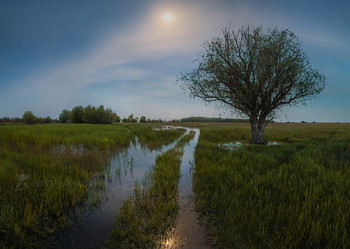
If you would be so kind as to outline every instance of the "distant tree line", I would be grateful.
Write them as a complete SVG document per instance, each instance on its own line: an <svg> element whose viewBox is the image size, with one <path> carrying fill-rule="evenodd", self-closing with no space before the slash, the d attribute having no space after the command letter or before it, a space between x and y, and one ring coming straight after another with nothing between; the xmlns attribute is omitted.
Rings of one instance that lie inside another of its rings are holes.
<svg viewBox="0 0 350 249"><path fill-rule="evenodd" d="M89 105L84 108L83 106L76 106L70 111L64 109L59 116L59 121L62 123L82 123L101 124L124 123L154 123L165 122L164 120L158 119L150 119L145 116L138 117L134 117L134 114L130 114L128 117L122 118L115 113L109 108L105 109L103 105L97 107Z"/></svg>
<svg viewBox="0 0 350 249"><path fill-rule="evenodd" d="M132 114L122 119L115 113L109 108L104 108L103 104L98 107L89 105L84 108L83 106L75 106L71 111L64 109L60 114L58 120L50 118L49 116L44 118L35 116L32 111L27 111L23 114L21 118L17 117L9 118L11 117L4 117L0 118L0 124L11 123L26 123L30 125L33 124L58 123L81 123L100 124L125 123L163 123L167 120L158 119L154 119L146 118L146 116L136 117Z"/></svg>
<svg viewBox="0 0 350 249"><path fill-rule="evenodd" d="M130 114L129 117L126 118L126 117L121 120L122 123L162 123L167 121L160 119L150 119L145 117L147 116L141 116L140 118L136 117L135 118L133 114Z"/></svg>
<svg viewBox="0 0 350 249"><path fill-rule="evenodd" d="M85 107L81 106L76 106L70 111L65 109L61 112L58 119L53 119L49 117L36 117L32 111L26 111L22 116L22 118L16 117L12 118L6 117L0 118L0 123L26 123L30 125L33 124L58 123L79 123L102 124L125 123L164 123L168 121L160 119L151 119L144 116L139 117L135 117L134 114L130 114L128 117L122 118L115 113L109 108L104 108L103 104L98 107L89 105ZM190 117L179 119L174 119L168 122L250 122L246 119L232 119L226 118Z"/></svg>
<svg viewBox="0 0 350 249"><path fill-rule="evenodd" d="M97 107L89 105L84 108L83 106L76 106L70 111L64 109L59 116L59 121L62 123L80 123L101 124L111 124L116 122L120 122L120 117L109 108L105 109L103 105L101 105Z"/></svg>
<svg viewBox="0 0 350 249"><path fill-rule="evenodd" d="M183 118L179 121L184 122L249 122L249 119L239 119L221 118L222 117L217 118L199 117L189 117L187 118Z"/></svg>
<svg viewBox="0 0 350 249"><path fill-rule="evenodd" d="M31 111L26 111L22 116L22 118L18 117L11 118L9 117L4 117L0 118L0 123L24 123L22 122L29 124L38 124L53 123L57 123L58 121L57 119L53 119L50 117L49 116L45 117L38 117L34 115Z"/></svg>

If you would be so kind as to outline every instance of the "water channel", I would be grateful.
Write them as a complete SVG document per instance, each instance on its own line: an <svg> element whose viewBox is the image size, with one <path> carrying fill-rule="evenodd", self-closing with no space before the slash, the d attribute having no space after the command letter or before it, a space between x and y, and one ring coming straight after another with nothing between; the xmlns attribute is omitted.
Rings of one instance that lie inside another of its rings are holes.
<svg viewBox="0 0 350 249"><path fill-rule="evenodd" d="M112 231L116 214L125 201L133 192L136 181L142 181L145 174L155 162L157 156L175 147L178 140L166 146L164 146L159 150L152 151L145 147L143 147L136 141L137 143L131 144L129 148L120 152L113 157L109 166L104 175L105 190L104 191L104 197L99 207L93 210L84 218L78 222L72 221L72 224L68 231L59 235L54 244L55 248L76 248L80 249L93 248L101 248L106 238ZM199 129L184 128L186 132L195 131L196 134L194 138L189 144L185 146L181 167L181 176L179 184L180 211L180 222L182 218L181 213L185 210L185 206L192 198L192 162L194 162L194 152L199 136ZM186 232L190 232L187 228Z"/></svg>

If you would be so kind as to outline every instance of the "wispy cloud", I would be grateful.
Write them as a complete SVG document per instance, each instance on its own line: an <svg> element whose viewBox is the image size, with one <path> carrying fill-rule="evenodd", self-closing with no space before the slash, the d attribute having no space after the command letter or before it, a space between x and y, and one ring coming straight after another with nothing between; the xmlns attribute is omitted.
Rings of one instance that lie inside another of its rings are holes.
<svg viewBox="0 0 350 249"><path fill-rule="evenodd" d="M243 25L262 25L267 28L276 26L290 28L294 31L287 19L279 13L274 13L268 10L258 9L244 3L227 5L224 1L207 1L203 4L197 4L185 1L157 3L142 16L138 17L131 23L125 24L123 29L111 27L109 32L103 35L93 47L57 67L25 79L6 93L2 93L4 102L8 102L9 96L17 101L12 104L23 113L24 107L42 111L38 115L53 113L57 114L64 108L70 108L74 105L81 104L104 104L125 113L131 112L150 113L168 118L178 113L182 110L184 115L191 113L196 109L199 115L212 114L213 108L204 107L203 103L194 101L183 95L182 91L176 83L176 75L181 72L190 70L190 63L196 56L200 50L200 44L205 40L219 34L222 28L229 26L234 30ZM295 25L297 35L305 42L310 44L315 43L327 48L335 47L349 51L344 41L334 36L327 36L321 29L308 32L310 27L305 28ZM160 18L165 11L171 11L174 17L173 22L166 23Z"/></svg>

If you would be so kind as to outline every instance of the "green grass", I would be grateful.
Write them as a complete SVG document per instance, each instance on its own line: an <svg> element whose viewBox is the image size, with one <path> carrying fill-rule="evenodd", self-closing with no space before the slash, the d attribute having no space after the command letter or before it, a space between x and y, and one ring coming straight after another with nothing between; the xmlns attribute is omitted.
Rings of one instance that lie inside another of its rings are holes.
<svg viewBox="0 0 350 249"><path fill-rule="evenodd" d="M142 125L110 125L66 124L50 124L46 125L40 125L0 126L0 236L1 246L8 248L36 248L38 243L54 232L69 225L70 221L69 216L77 205L81 205L87 200L89 204L88 209L98 205L105 184L97 179L109 162L112 153L117 153L120 149L124 148L134 141L136 136L140 136L140 142L145 146L156 148L173 141L181 135L184 131L153 131L151 127ZM96 179L93 185L89 187L92 179ZM28 179L19 179L23 177Z"/></svg>
<svg viewBox="0 0 350 249"><path fill-rule="evenodd" d="M123 248L127 249L140 248L156 248L160 246L160 237L166 234L166 231L175 226L175 222L177 217L179 208L178 199L178 181L180 177L180 171L181 157L183 153L183 148L195 135L191 132L180 140L175 148L157 157L156 162L151 172L146 176L143 185L136 184L134 196L130 197L123 205L116 218L114 229L111 235L105 244L105 248Z"/></svg>
<svg viewBox="0 0 350 249"><path fill-rule="evenodd" d="M194 175L194 188L197 206L208 222L208 228L212 243L220 248L350 248L350 124L270 124L265 133L265 140L283 142L278 146L268 146L246 145L232 152L217 145L235 141L248 142L250 137L249 126L226 125L218 126L203 125L195 154L196 169Z"/></svg>

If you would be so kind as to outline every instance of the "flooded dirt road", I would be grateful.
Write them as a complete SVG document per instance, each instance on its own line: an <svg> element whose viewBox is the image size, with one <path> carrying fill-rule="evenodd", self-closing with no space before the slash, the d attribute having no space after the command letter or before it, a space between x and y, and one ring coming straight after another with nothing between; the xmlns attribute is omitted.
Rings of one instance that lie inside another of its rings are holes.
<svg viewBox="0 0 350 249"><path fill-rule="evenodd" d="M206 232L195 208L193 189L193 184L194 160L194 153L200 133L200 129L192 129L186 128L188 132L193 130L195 133L195 137L184 148L184 153L181 165L181 177L179 183L179 201L180 207L177 225L173 230L169 232L168 236L163 244L163 248L170 248L175 249L179 248L188 249L210 249L210 248L206 240Z"/></svg>
<svg viewBox="0 0 350 249"><path fill-rule="evenodd" d="M145 174L155 162L157 156L175 147L177 141L163 147L157 151L151 151L147 148L143 147L136 141L136 143L131 144L129 148L120 152L113 157L110 164L103 177L105 187L103 200L97 209L91 210L82 220L74 222L68 231L59 235L55 242L53 247L60 248L76 248L80 249L93 248L101 248L105 240L113 229L116 214L125 201L133 192L136 181L142 181ZM179 201L180 207L177 225L169 234L162 245L163 248L199 248L204 249L211 248L206 244L205 233L195 209L192 186L192 175L194 168L194 151L197 144L200 132L199 129L193 129L181 127L187 130L186 132L195 131L195 137L184 148L184 152L181 165L181 177L179 183Z"/></svg>

